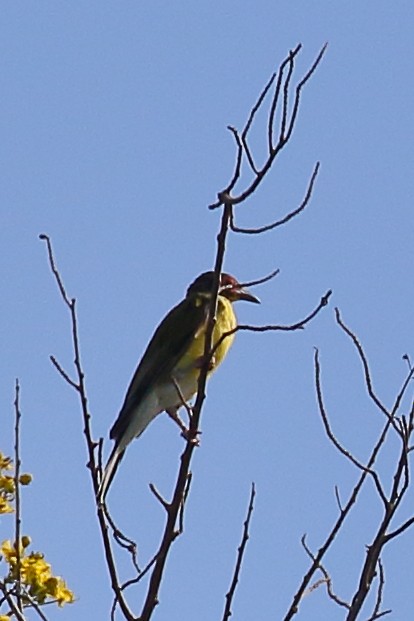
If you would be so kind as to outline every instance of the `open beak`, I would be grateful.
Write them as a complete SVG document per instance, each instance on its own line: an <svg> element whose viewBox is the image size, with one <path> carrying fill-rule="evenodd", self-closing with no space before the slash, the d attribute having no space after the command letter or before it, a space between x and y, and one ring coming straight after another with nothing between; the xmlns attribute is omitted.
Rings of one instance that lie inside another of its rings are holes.
<svg viewBox="0 0 414 621"><path fill-rule="evenodd" d="M260 304L260 299L254 295L249 291L246 289L242 287L239 288L234 290L234 299L239 300L243 300L255 303Z"/></svg>

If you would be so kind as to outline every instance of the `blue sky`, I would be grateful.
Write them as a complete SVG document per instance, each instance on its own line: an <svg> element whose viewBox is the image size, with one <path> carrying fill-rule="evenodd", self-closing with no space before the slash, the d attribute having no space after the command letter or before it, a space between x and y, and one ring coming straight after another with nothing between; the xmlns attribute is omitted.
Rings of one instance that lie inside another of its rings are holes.
<svg viewBox="0 0 414 621"><path fill-rule="evenodd" d="M186 516L186 532L171 552L155 618L159 620L221 618L252 480L257 484L257 499L246 559L234 608L234 619L282 618L309 564L299 542L305 531L310 545L317 550L337 515L334 485L345 498L358 476L326 440L316 406L313 372L313 347L320 349L326 404L336 434L361 459L365 459L384 421L366 397L359 361L349 341L334 323L334 305L365 346L378 394L390 406L407 370L401 355L412 352L413 112L413 10L410 2L366 1L362 3L298 2L86 2L3 2L0 21L1 139L0 227L2 300L0 330L2 347L0 451L12 451L14 380L21 378L23 468L34 474L34 482L24 493L24 529L78 595L78 603L61 611L48 611L51 619L107 619L112 598L95 520L78 402L48 362L51 353L69 370L72 362L69 320L51 277L39 233L49 233L69 295L77 298L82 354L95 436L106 436L120 406L131 376L155 326L199 272L212 267L220 214L206 209L226 183L233 168L234 146L226 124L241 128L262 86L290 49L303 43L296 76L303 75L326 40L330 48L305 92L293 138L258 193L236 213L239 225L256 226L273 221L300 203L316 160L322 164L311 203L305 212L287 226L259 237L231 236L224 266L241 280L255 279L278 267L281 275L256 291L263 301L261 307L239 303L237 310L242 323L292 323L308 314L328 288L334 289L330 305L305 331L289 334L239 334L227 361L210 383L202 421L202 442L193 463L194 479ZM155 549L165 517L147 487L151 480L167 496L175 476L183 439L163 415L129 449L111 490L109 502L117 522L138 541L143 564ZM339 595L350 598L382 509L369 484L326 562ZM384 560L387 581L383 602L401 620L412 613L410 531L386 549ZM320 589L304 600L297 619L344 618ZM391 444L380 462L387 490L396 446ZM259 118L252 143L262 154L265 133ZM131 605L138 613L142 590L131 592ZM9 520L1 521L1 539L9 537Z"/></svg>

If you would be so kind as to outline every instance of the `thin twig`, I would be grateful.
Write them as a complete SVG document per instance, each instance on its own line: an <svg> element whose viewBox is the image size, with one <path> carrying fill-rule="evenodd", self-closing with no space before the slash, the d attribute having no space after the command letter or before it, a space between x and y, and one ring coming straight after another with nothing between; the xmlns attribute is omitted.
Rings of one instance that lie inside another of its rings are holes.
<svg viewBox="0 0 414 621"><path fill-rule="evenodd" d="M230 227L233 232L244 234L260 234L274 229L285 224L295 217L305 209L309 202L313 192L313 189L320 166L320 162L317 162L314 169L308 185L306 193L300 205L282 218L270 224L255 228L244 228L235 225L233 211L232 213Z"/></svg>
<svg viewBox="0 0 414 621"><path fill-rule="evenodd" d="M385 583L385 577L383 565L380 556L378 559L378 566L379 574L377 594L375 605L372 615L368 621L373 621L378 618L378 614L384 614L379 612L381 607L383 596L383 591Z"/></svg>
<svg viewBox="0 0 414 621"><path fill-rule="evenodd" d="M327 49L328 43L325 43L321 49L318 55L313 64L305 75L302 79L298 84L296 88L294 101L293 108L291 115L290 123L288 131L285 138L285 143L289 140L292 134L295 124L299 108L301 96L301 92L303 88L312 76L316 70L322 59Z"/></svg>
<svg viewBox="0 0 414 621"><path fill-rule="evenodd" d="M192 474L193 473L189 472L187 478L186 486L183 493L183 496L178 519L179 525L179 533L180 535L184 533L184 516L185 508L189 493L192 480Z"/></svg>
<svg viewBox="0 0 414 621"><path fill-rule="evenodd" d="M247 122L242 132L241 138L245 151L249 164L253 172L257 175L259 175L259 172L256 166L252 155L247 142L247 136L256 114L260 108L276 77L276 73L273 73L271 77L260 95L256 103L253 107L251 111Z"/></svg>
<svg viewBox="0 0 414 621"><path fill-rule="evenodd" d="M252 281L245 282L240 284L241 287L251 287L266 283L267 282L274 278L280 273L280 269L276 269L266 276Z"/></svg>
<svg viewBox="0 0 414 621"><path fill-rule="evenodd" d="M222 621L228 621L228 620L232 614L231 608L238 582L245 552L246 546L249 539L249 527L254 507L255 489L255 484L252 482L248 508L247 513L243 526L242 539L237 551L237 557L229 590L225 597L225 604Z"/></svg>
<svg viewBox="0 0 414 621"><path fill-rule="evenodd" d="M102 504L105 516L112 530L112 533L114 538L120 546L129 552L131 556L131 561L138 575L141 573L138 563L137 556L137 546L136 542L126 535L118 528L109 512L105 502Z"/></svg>
<svg viewBox="0 0 414 621"><path fill-rule="evenodd" d="M275 148L274 144L273 135L275 123L275 116L279 100L283 77L284 71L287 64L292 62L292 61L302 48L302 44L298 44L294 50L291 50L289 54L279 68L278 77L275 90L273 97L268 120L268 151L270 155Z"/></svg>
<svg viewBox="0 0 414 621"><path fill-rule="evenodd" d="M326 584L327 591L329 596L336 604L349 610L350 606L349 603L337 596L333 590L332 584L332 580L327 571L323 565L319 563L318 567L319 571L323 574L323 581L318 581L317 586L323 583ZM301 539L301 543L306 552L312 561L316 560L314 555L308 546L306 542L306 534L304 534ZM309 592L315 589L317 585L313 585L308 591Z"/></svg>
<svg viewBox="0 0 414 621"><path fill-rule="evenodd" d="M240 137L238 131L234 127L229 125L227 128L232 134L236 142L237 150L235 165L233 175L231 180L227 188L222 192L229 196L241 175L241 168L243 156L243 145ZM222 202L219 203L222 204Z"/></svg>
<svg viewBox="0 0 414 621"><path fill-rule="evenodd" d="M72 333L72 344L74 352L74 363L77 375L76 389L79 395L84 426L84 433L86 441L88 456L88 466L91 476L95 500L99 484L95 455L95 449L99 444L93 440L91 425L91 418L88 407L88 401L85 383L85 378L81 362L77 315L76 310L76 299L68 296L61 277L56 265L51 242L49 236L43 234L39 236L41 240L46 242L49 264L52 272L57 283L60 294L70 313ZM105 556L111 580L111 587L124 616L127 621L136 621L136 617L130 609L124 597L119 581L106 520L105 507L97 502L97 516L103 542ZM65 372L61 374L67 382L70 379ZM75 388L70 380L68 383ZM59 366L54 365L59 371Z"/></svg>
<svg viewBox="0 0 414 621"><path fill-rule="evenodd" d="M36 612L39 617L42 621L48 621L48 619L44 613L40 605L36 601L30 594L26 589L25 594L25 598L27 598L30 603L30 605ZM53 601L50 600L42 605L46 606L51 605L57 601Z"/></svg>
<svg viewBox="0 0 414 621"><path fill-rule="evenodd" d="M287 120L288 111L289 95L289 88L291 79L293 74L294 66L294 57L291 51L289 55L287 76L285 80L283 90L282 111L280 127L279 140L279 144L283 143L285 136L285 132Z"/></svg>
<svg viewBox="0 0 414 621"><path fill-rule="evenodd" d="M355 504L365 481L368 475L367 471L362 471L359 479L351 492L349 497L332 528L322 545L319 548L314 560L306 573L302 579L299 587L283 620L284 621L290 621L298 612L300 602L313 576L317 570L319 565L341 529L346 518ZM380 450L384 443L391 424L388 418L367 462L367 469L372 469L378 456Z"/></svg>
<svg viewBox="0 0 414 621"><path fill-rule="evenodd" d="M302 88L311 77L319 64L326 49L326 44L321 50L311 67L296 87L290 120L287 122L287 100L290 82L294 67L294 58L301 48L299 44L295 50L289 52L288 56L282 64L280 68L274 96L270 109L268 131L268 139L270 147L268 156L262 167L257 169L250 151L247 145L247 133L250 129L252 120L258 109L256 103L251 112L243 134L243 141L234 127L229 127L235 137L237 144L236 164L232 179L223 191L218 193L218 200L209 206L209 209L215 209L224 205L232 206L242 203L252 195L266 176L279 153L284 148L291 137L298 113ZM274 120L276 107L280 92L283 69L289 63L288 74L284 83L283 110L279 138L276 145L272 144L273 129L270 125ZM243 152L243 145L250 166L254 173L254 177L247 187L236 196L230 195L240 175ZM267 91L267 84L258 102L261 106ZM288 125L286 136L284 129ZM273 75L270 82L274 80Z"/></svg>
<svg viewBox="0 0 414 621"><path fill-rule="evenodd" d="M15 380L15 398L14 402L15 414L15 439L14 454L15 468L14 475L15 497L15 540L16 562L16 599L17 607L21 613L23 612L22 595L21 572L21 509L20 486L20 470L21 466L20 451L20 429L21 415L19 397L20 399L20 388L19 379Z"/></svg>
<svg viewBox="0 0 414 621"><path fill-rule="evenodd" d="M22 612L19 609L16 603L11 594L6 587L2 581L0 581L0 591L4 594L4 599L7 603L10 608L10 610L16 618L16 621L26 621L26 619Z"/></svg>
<svg viewBox="0 0 414 621"><path fill-rule="evenodd" d="M337 485L336 484L334 489L335 493L335 496L340 513L341 512L343 511L343 507L340 499L339 490Z"/></svg>
<svg viewBox="0 0 414 621"><path fill-rule="evenodd" d="M323 423L325 431L329 439L339 452L343 455L355 466L360 470L369 473L372 477L378 493L385 507L387 506L388 500L383 490L378 474L373 470L369 469L363 464L349 451L340 443L332 431L324 404L320 376L321 372L319 360L319 352L317 348L315 348L314 360L315 372L315 383L319 410Z"/></svg>
<svg viewBox="0 0 414 621"><path fill-rule="evenodd" d="M260 332L258 333L273 331L296 331L302 329L328 304L330 296L332 295L332 291L328 290L326 294L321 299L319 303L311 313L310 313L303 319L291 324L284 325L272 324L259 326L239 324L233 329L224 333L215 344L210 353L210 357L212 357L217 349L225 339L239 331Z"/></svg>
<svg viewBox="0 0 414 621"><path fill-rule="evenodd" d="M170 511L171 505L165 500L152 482L149 482L149 487L151 491L155 497L160 503L168 513Z"/></svg>
<svg viewBox="0 0 414 621"><path fill-rule="evenodd" d="M66 382L76 390L79 391L79 385L73 380L70 377L57 360L55 356L51 355L49 357L52 363L55 367L56 369Z"/></svg>
<svg viewBox="0 0 414 621"><path fill-rule="evenodd" d="M390 421L393 427L397 431L398 435L400 433L396 425L392 415L382 403L375 393L373 387L368 362L362 347L356 335L346 326L342 320L339 309L335 307L335 314L337 323L350 338L354 344L356 348L363 366L366 387L369 395L375 404L380 410Z"/></svg>

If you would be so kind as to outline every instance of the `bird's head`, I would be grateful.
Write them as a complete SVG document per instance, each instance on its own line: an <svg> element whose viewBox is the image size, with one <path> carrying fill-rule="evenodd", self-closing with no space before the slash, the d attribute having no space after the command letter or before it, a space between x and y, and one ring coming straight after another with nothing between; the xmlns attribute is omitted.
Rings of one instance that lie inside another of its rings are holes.
<svg viewBox="0 0 414 621"><path fill-rule="evenodd" d="M221 273L218 294L221 296L225 297L231 302L242 300L248 301L256 303L260 303L260 300L241 285L236 279L236 278L226 273ZM190 285L187 291L187 297L197 294L211 295L214 281L214 271L210 271L204 273L197 277L195 281Z"/></svg>

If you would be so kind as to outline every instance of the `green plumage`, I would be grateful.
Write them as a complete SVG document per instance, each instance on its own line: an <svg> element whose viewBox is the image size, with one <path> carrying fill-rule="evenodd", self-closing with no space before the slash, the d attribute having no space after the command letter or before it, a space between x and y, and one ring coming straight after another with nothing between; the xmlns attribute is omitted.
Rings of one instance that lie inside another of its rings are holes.
<svg viewBox="0 0 414 621"><path fill-rule="evenodd" d="M189 287L185 299L168 313L156 330L141 360L133 377L118 417L111 430L110 436L115 442L113 450L104 471L98 494L103 499L128 444L142 433L151 421L160 413L166 409L177 421L176 412L182 404L183 397L187 402L197 391L198 381L205 345L205 332L214 279L214 272L206 272L198 277ZM241 299L258 303L257 298L241 287L234 277L227 274L221 274L218 293L216 319L212 339L213 347L223 335L236 327L236 319L233 309L232 302ZM214 352L209 369L209 374L221 363L232 343L234 336L233 334L224 339Z"/></svg>

